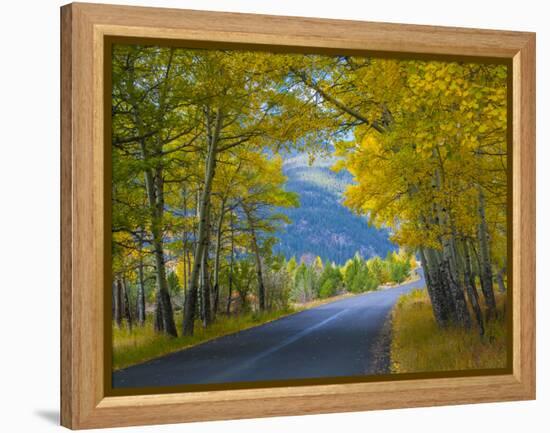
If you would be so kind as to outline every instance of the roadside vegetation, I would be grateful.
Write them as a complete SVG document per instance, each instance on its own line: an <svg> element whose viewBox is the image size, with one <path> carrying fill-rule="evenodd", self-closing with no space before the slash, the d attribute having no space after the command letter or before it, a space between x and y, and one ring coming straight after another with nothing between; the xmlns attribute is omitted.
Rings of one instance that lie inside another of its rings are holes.
<svg viewBox="0 0 550 433"><path fill-rule="evenodd" d="M392 335L390 369L392 373L429 372L497 368L506 368L507 340L505 306L505 296L501 294L497 295L497 312L496 317L486 323L484 335L480 335L475 329L465 329L461 327L451 326L444 328L439 327L433 315L427 290L416 290L401 296L392 313Z"/></svg>
<svg viewBox="0 0 550 433"><path fill-rule="evenodd" d="M269 309L261 311L258 307L253 266L245 267L241 266L235 274L235 296L230 299L225 299L224 312L217 315L215 320L207 327L197 326L194 335L176 338L160 334L155 330L154 312L147 313L144 324L136 324L134 320L136 298L128 298L128 308L129 316L122 315L120 323L114 322L113 331L113 369L117 370L202 343L212 339L247 329L343 297L375 290L381 285L402 283L409 276L412 267L416 265L415 258L403 252L399 253L389 253L385 259L376 257L366 260L357 254L342 266L329 262L323 263L319 257L308 264L303 260L299 265L294 257L287 261L281 258L276 273L272 271L265 275L266 288L270 296L267 300ZM181 298L182 294L176 275L170 273L168 279L173 298ZM176 314L176 325L181 326L181 314ZM136 292L130 287L129 294ZM176 307L176 313L182 307Z"/></svg>

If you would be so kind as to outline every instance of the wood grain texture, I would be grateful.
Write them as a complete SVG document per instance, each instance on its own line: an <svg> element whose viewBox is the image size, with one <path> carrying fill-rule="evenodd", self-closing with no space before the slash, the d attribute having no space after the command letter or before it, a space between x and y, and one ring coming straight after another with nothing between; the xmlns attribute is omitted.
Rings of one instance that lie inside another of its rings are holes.
<svg viewBox="0 0 550 433"><path fill-rule="evenodd" d="M61 11L61 25L62 29L61 48L61 81L60 85L61 93L61 159L60 163L61 171L61 227L60 234L61 256L60 260L61 266L61 346L61 372L60 376L61 382L61 423L67 427L71 426L72 421L70 415L73 411L73 398L77 396L73 393L72 354L72 280L72 247L71 243L72 233L72 107L72 10L64 7Z"/></svg>
<svg viewBox="0 0 550 433"><path fill-rule="evenodd" d="M536 385L535 376L535 317L536 313L535 300L536 272L535 247L536 239L535 176L536 170L535 121L536 117L535 108L535 40L534 35L514 57L513 62L513 159L514 163L513 172L513 267L514 271L513 278L514 297L513 320L514 349L513 370L516 378L534 398Z"/></svg>
<svg viewBox="0 0 550 433"><path fill-rule="evenodd" d="M528 33L299 18L86 4L73 4L62 7L61 114L61 349L61 422L66 428L83 428L335 412L420 406L532 399L535 394L535 35ZM304 48L355 50L395 53L414 53L492 57L513 60L513 291L513 375L416 380L150 395L125 397L106 397L103 384L103 301L103 237L108 227L104 227L103 100L103 45L105 36L128 36Z"/></svg>

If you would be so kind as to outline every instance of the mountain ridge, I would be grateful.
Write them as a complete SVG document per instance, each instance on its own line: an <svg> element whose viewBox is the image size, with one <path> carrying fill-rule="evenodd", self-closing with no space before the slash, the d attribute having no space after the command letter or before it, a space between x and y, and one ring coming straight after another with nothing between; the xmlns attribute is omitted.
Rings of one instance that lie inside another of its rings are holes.
<svg viewBox="0 0 550 433"><path fill-rule="evenodd" d="M275 246L275 251L282 254L289 260L293 255L298 260L309 262L318 255L322 259L341 264L358 253L367 258L377 255L384 257L389 251L398 249L389 239L390 232L386 229L378 229L369 225L366 217L356 215L342 204L344 189L353 181L350 173L346 171L335 172L330 169L336 161L335 157L316 158L311 165L307 154L299 154L284 158L283 171L287 177L286 190L298 193L301 207L281 210L292 220L279 235L279 241Z"/></svg>

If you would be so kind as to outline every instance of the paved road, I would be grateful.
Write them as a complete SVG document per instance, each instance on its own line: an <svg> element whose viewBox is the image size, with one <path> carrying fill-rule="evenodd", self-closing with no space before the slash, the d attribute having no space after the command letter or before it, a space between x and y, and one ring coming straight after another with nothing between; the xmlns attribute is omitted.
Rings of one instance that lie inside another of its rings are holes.
<svg viewBox="0 0 550 433"><path fill-rule="evenodd" d="M423 278L419 280L393 288L351 297L326 304L260 326L227 336L138 365L113 373L113 388L165 386L175 385L296 379L362 375L369 374L373 356L373 345L379 336L386 318L399 295L425 285Z"/></svg>

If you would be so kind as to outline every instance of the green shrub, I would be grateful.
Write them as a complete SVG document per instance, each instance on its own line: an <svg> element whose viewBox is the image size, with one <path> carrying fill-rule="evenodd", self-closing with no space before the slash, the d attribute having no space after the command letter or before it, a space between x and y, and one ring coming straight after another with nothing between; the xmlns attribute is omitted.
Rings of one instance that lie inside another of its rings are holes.
<svg viewBox="0 0 550 433"><path fill-rule="evenodd" d="M332 279L327 279L322 285L319 291L319 296L322 300L323 299L336 295L338 286L337 287L337 282Z"/></svg>

